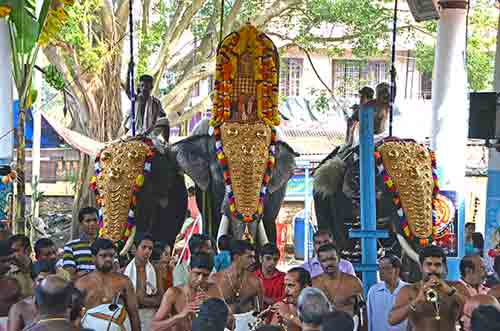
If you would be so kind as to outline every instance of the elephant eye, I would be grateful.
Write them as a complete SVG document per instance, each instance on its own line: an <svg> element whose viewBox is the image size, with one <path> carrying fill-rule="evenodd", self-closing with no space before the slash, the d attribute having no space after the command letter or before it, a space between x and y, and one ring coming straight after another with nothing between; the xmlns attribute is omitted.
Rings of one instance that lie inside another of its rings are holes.
<svg viewBox="0 0 500 331"><path fill-rule="evenodd" d="M260 138L264 138L266 137L266 133L263 131L257 131L256 134L257 137Z"/></svg>
<svg viewBox="0 0 500 331"><path fill-rule="evenodd" d="M105 151L105 153L104 151L100 157L100 160L106 162L111 160L112 159L112 155L109 151Z"/></svg>
<svg viewBox="0 0 500 331"><path fill-rule="evenodd" d="M232 128L228 130L228 134L231 136L237 136L239 133L237 129L232 129Z"/></svg>

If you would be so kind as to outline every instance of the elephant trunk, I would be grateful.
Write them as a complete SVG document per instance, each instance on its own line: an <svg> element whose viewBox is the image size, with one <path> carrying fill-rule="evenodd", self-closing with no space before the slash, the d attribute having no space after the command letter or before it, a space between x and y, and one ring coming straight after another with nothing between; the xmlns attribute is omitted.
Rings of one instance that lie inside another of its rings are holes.
<svg viewBox="0 0 500 331"><path fill-rule="evenodd" d="M217 238L223 235L229 234L231 232L234 239L239 240L249 240L253 242L262 245L268 242L268 238L262 221L248 223L231 221L226 215L222 215Z"/></svg>

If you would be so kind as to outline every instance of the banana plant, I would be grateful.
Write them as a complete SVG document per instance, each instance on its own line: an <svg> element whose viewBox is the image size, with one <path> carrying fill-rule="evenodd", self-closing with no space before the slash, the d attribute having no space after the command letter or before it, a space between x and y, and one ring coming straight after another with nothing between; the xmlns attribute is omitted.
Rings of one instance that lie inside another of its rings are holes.
<svg viewBox="0 0 500 331"><path fill-rule="evenodd" d="M0 0L0 19L6 19L9 29L11 52L12 74L19 99L19 112L16 136L18 141L16 170L18 175L14 229L14 233L24 233L25 227L25 178L24 174L25 158L25 129L26 110L30 109L36 99L38 92L32 88L33 72L40 48L47 44L59 31L67 17L65 6L71 6L75 0L42 0L41 7L37 7L36 0Z"/></svg>

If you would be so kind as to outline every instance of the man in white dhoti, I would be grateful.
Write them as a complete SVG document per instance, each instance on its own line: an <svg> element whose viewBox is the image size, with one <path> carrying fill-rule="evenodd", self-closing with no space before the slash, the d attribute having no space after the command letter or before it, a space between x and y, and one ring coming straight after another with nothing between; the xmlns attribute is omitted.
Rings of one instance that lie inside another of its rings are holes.
<svg viewBox="0 0 500 331"><path fill-rule="evenodd" d="M141 321L141 330L150 330L151 326L151 321L157 309L160 305L164 291L163 284L159 281L161 278L159 272L150 261L154 246L153 237L146 233L138 244L135 256L125 269L124 274L130 278L136 292L139 309L139 314Z"/></svg>
<svg viewBox="0 0 500 331"><path fill-rule="evenodd" d="M263 294L264 292L261 280L255 276L254 272L249 271L250 267L255 264L256 260L255 252L253 247L249 242L241 240L236 240L230 245L231 257L232 263L230 267L222 271L212 275L212 279L217 285L234 317L235 327L235 331L248 331L250 326L255 322L255 312L259 312L263 307Z"/></svg>
<svg viewBox="0 0 500 331"><path fill-rule="evenodd" d="M113 243L110 240L99 238L92 244L91 249L95 259L95 264L96 270L85 275L76 280L75 287L84 294L84 305L86 309L85 315L82 319L82 326L87 328L96 330L119 331L140 331L141 329L136 296L134 288L129 278L119 273L112 272L114 259L116 254Z"/></svg>

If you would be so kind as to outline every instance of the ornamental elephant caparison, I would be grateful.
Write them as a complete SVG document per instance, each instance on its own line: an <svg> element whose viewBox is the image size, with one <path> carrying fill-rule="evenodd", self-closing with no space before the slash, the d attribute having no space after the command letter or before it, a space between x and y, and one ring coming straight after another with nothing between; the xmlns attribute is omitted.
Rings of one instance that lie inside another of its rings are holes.
<svg viewBox="0 0 500 331"><path fill-rule="evenodd" d="M387 138L376 142L376 176L375 180L377 229L388 229L391 236L378 242L396 256L402 254L417 263L418 259L417 253L423 246L447 235L447 221L443 217L443 197L438 192L434 155L428 148L413 141L393 138ZM328 229L333 233L337 243L344 256L356 260L360 257L360 241L348 239L348 228L360 228L360 198L359 147L341 146L332 152L317 168L314 173L314 186L313 193L319 229ZM413 264L410 269L416 270L417 266Z"/></svg>
<svg viewBox="0 0 500 331"><path fill-rule="evenodd" d="M199 190L206 192L198 201L202 208L205 220L209 219L207 232L213 235L231 232L235 239L245 239L262 243L267 242L266 233L273 242L276 238L275 221L284 198L288 179L292 176L295 165L294 159L297 154L284 142L279 139L277 127L280 123L280 116L278 111L279 91L279 56L275 46L269 37L248 23L238 31L227 35L217 49L214 98L210 122L206 121L201 122L189 138L174 145L173 149L177 154L177 159L181 167L195 182Z"/></svg>
<svg viewBox="0 0 500 331"><path fill-rule="evenodd" d="M145 233L151 233L155 241L167 243L172 247L185 219L187 207L187 192L183 176L176 162L175 155L167 144L160 143L157 137L150 138L142 136L119 140L108 145L101 151L96 159L96 178L93 185L96 191L100 217L100 236L119 242L127 243L122 255L128 250L135 236L139 238ZM164 140L168 141L168 126L167 126Z"/></svg>
<svg viewBox="0 0 500 331"><path fill-rule="evenodd" d="M172 149L177 153L177 159L181 168L193 179L197 187L197 201L202 211L204 221L211 218L212 224L205 224L206 231L214 235L218 234L222 213L230 220L231 216L227 202L223 172L216 158L216 150L214 137L208 134L209 125L207 120L202 120L193 131L191 136L173 145ZM288 181L293 174L295 166L295 157L298 156L288 144L278 140L276 147L276 166L272 172L267 197L264 202L262 220L269 241L275 242L276 238L275 220L278 214L285 196ZM246 224L231 221L228 231L232 233L234 238L243 238ZM210 217L202 208L205 198L201 197L204 191L209 193L209 208L211 212ZM258 224L254 222L249 227L253 238L258 239ZM243 153L252 153L252 148L247 148Z"/></svg>

